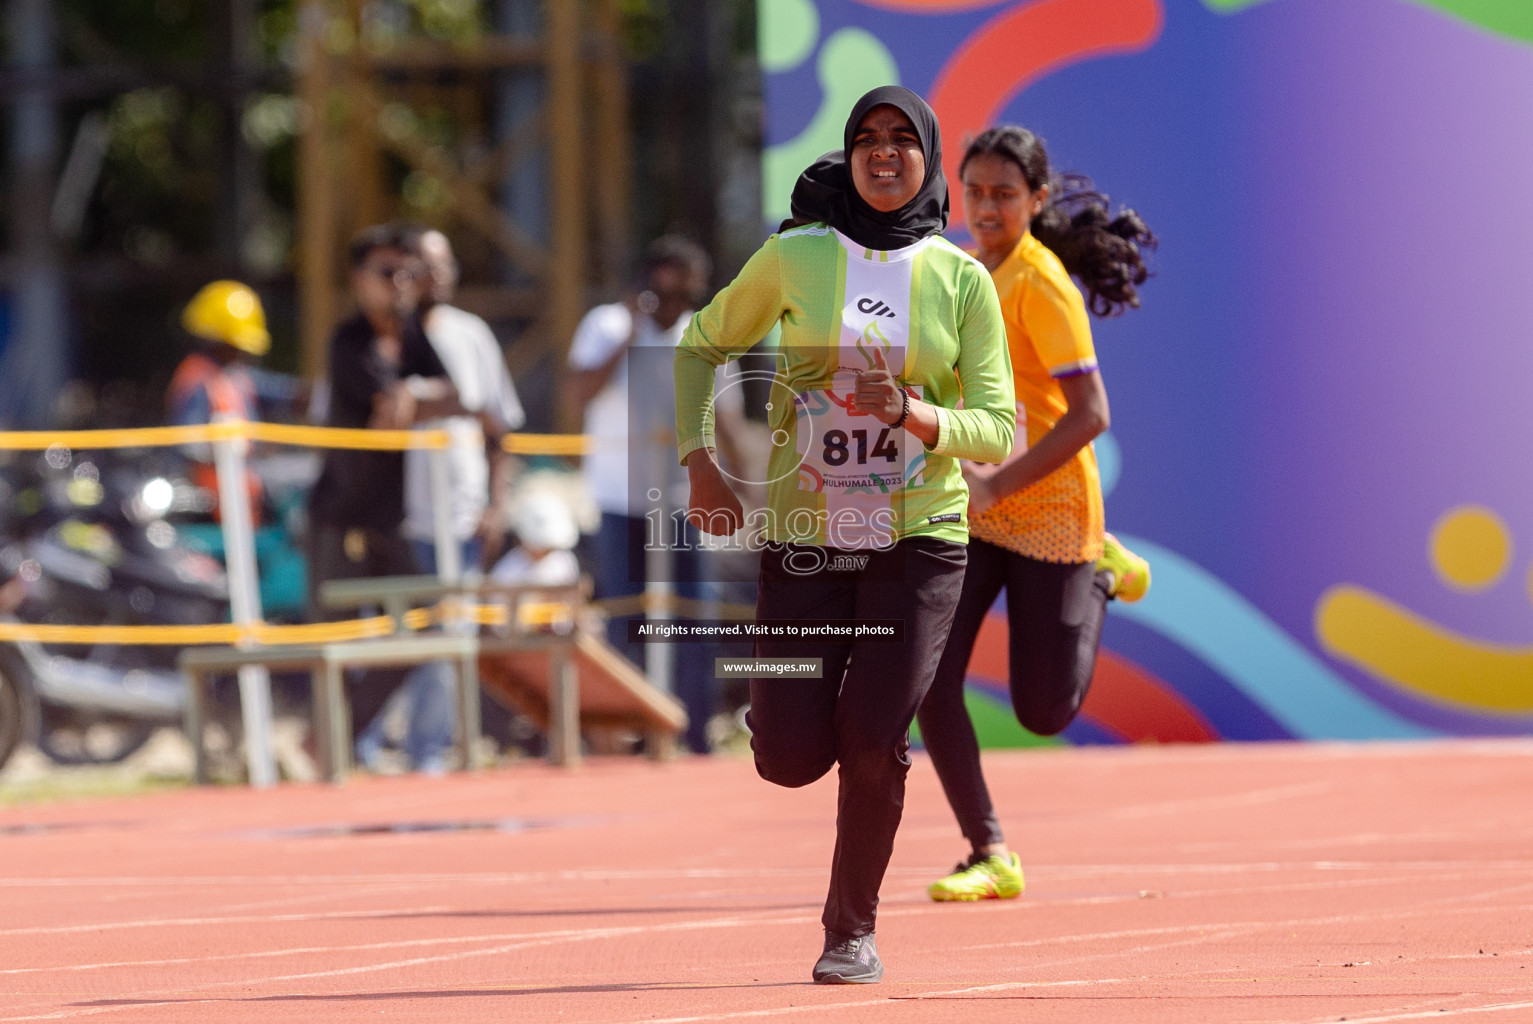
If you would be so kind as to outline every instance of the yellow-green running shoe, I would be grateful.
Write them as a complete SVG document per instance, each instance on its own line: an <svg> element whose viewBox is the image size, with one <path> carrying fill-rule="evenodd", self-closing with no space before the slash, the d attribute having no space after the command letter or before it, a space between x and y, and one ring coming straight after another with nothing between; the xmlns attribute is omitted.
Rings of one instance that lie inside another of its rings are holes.
<svg viewBox="0 0 1533 1024"><path fill-rule="evenodd" d="M1020 896L1024 888L1024 876L1018 855L1013 850L1006 858L996 855L981 858L976 855L956 865L953 873L929 886L928 894L934 901L974 901L982 899L1006 899Z"/></svg>
<svg viewBox="0 0 1533 1024"><path fill-rule="evenodd" d="M1103 552L1096 565L1097 571L1108 571L1114 576L1114 582L1110 596L1128 603L1136 602L1145 596L1151 584L1150 563L1125 547L1110 533L1105 533Z"/></svg>

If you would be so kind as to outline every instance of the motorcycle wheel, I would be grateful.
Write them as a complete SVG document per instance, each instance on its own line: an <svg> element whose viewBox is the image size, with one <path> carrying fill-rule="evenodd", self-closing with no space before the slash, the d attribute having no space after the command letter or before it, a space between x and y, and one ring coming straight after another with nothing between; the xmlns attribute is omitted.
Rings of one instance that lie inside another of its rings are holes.
<svg viewBox="0 0 1533 1024"><path fill-rule="evenodd" d="M24 664L10 648L0 648L0 767L4 766L15 749L33 732L37 714L36 702Z"/></svg>
<svg viewBox="0 0 1533 1024"><path fill-rule="evenodd" d="M37 732L37 747L58 765L102 765L120 762L141 748L154 733L155 724L138 720L109 716L80 715L44 704L41 713L40 727Z"/></svg>

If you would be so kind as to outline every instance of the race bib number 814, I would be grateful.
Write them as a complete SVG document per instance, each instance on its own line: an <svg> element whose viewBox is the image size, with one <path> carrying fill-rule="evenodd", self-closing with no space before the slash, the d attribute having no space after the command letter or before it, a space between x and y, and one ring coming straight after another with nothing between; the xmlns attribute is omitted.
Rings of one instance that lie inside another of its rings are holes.
<svg viewBox="0 0 1533 1024"><path fill-rule="evenodd" d="M857 376L852 370L837 371L830 388L809 391L794 398L797 421L796 446L799 457L798 490L824 494L827 530L826 544L843 548L885 547L892 543L896 509L925 451L919 441L902 428L894 428L855 408L853 401ZM920 398L922 388L906 385L912 398Z"/></svg>

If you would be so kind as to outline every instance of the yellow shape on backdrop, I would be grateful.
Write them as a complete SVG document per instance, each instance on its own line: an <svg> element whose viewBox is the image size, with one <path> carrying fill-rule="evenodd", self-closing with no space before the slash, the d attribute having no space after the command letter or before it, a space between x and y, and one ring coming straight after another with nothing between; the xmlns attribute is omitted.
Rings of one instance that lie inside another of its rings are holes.
<svg viewBox="0 0 1533 1024"><path fill-rule="evenodd" d="M1343 584L1327 590L1316 607L1316 635L1329 653L1417 695L1480 712L1521 713L1533 712L1533 647L1517 647L1494 644L1462 636L1362 588Z"/></svg>
<svg viewBox="0 0 1533 1024"><path fill-rule="evenodd" d="M1511 558L1511 541L1509 532L1500 518L1491 510L1478 506L1460 506L1446 512L1434 526L1430 542L1432 563L1447 584L1462 590L1480 590L1492 585L1502 576Z"/></svg>

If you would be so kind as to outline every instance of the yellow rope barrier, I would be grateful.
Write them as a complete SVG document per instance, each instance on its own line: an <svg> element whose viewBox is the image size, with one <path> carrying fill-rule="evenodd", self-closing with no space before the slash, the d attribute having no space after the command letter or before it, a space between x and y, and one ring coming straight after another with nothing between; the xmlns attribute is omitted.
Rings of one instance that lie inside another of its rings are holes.
<svg viewBox="0 0 1533 1024"><path fill-rule="evenodd" d="M391 635L397 630L391 616L375 616L369 618L305 624L282 625L258 622L246 627L230 623L180 626L131 626L41 625L0 622L0 642L30 641L59 644L130 644L187 646L207 644L234 644L250 641L265 645L306 645L367 639ZM637 596L597 601L592 604L610 615L671 613L694 619L710 611L727 619L748 621L754 618L754 606L731 603L712 604L679 597L657 600ZM509 621L506 607L498 604L472 604L445 610L439 606L407 610L400 622L409 631L425 630L456 613L479 625L503 625ZM524 605L521 611L546 614L550 604Z"/></svg>
<svg viewBox="0 0 1533 1024"><path fill-rule="evenodd" d="M450 441L443 430L382 430L303 426L253 421L225 421L202 425L115 429L25 432L0 430L0 451L41 451L57 446L79 449L102 449L180 446L230 440L247 440L279 445L366 450L446 449ZM276 625L260 622L245 626L230 623L180 626L113 626L25 624L0 622L0 642L30 641L59 644L99 644L190 645L253 642L267 645L312 644L349 641L390 635L396 627L388 616L370 618L295 625ZM501 447L510 454L580 455L589 448L590 438L584 435L507 434ZM507 621L503 607L480 605L468 609L471 620L484 624L498 624ZM417 609L404 615L404 625L411 629L423 629L439 619L433 609Z"/></svg>
<svg viewBox="0 0 1533 1024"><path fill-rule="evenodd" d="M510 620L507 608L502 605L478 605L473 611L473 619L477 624L495 626L507 624Z"/></svg>
<svg viewBox="0 0 1533 1024"><path fill-rule="evenodd" d="M254 421L236 424L244 428L244 435L255 441L296 446L366 450L446 449L449 443L447 432L440 430L382 430L304 426Z"/></svg>
<svg viewBox="0 0 1533 1024"><path fill-rule="evenodd" d="M590 604L610 617L647 616L671 614L684 618L699 619L716 617L732 621L752 621L755 617L755 606L743 603L711 602L674 595L660 596L642 593L633 595L595 600Z"/></svg>
<svg viewBox="0 0 1533 1024"><path fill-rule="evenodd" d="M241 639L242 630L234 624L216 624L192 626L92 626L0 623L0 641L29 641L58 644L141 644L165 645L232 644Z"/></svg>
<svg viewBox="0 0 1533 1024"><path fill-rule="evenodd" d="M394 623L389 616L376 616L370 618L306 624L278 625L255 623L245 635L263 645L301 645L342 642L388 636L395 631Z"/></svg>
<svg viewBox="0 0 1533 1024"><path fill-rule="evenodd" d="M535 455L542 454L551 455L578 456L590 450L593 439L588 435L555 435L507 434L502 440L502 448L510 454Z"/></svg>
<svg viewBox="0 0 1533 1024"><path fill-rule="evenodd" d="M396 631L395 621L387 615L360 619L289 625L258 622L247 627L230 623L177 626L112 626L0 623L0 642L31 641L52 644L124 644L190 646L212 644L234 644L251 641L264 645L308 645L369 639L391 635ZM490 626L507 622L506 608L495 605L472 605L464 609L469 621ZM407 630L418 631L428 628L444 618L436 608L418 608L405 613L401 620Z"/></svg>
<svg viewBox="0 0 1533 1024"><path fill-rule="evenodd" d="M98 448L159 447L209 442L242 435L226 429L237 424L136 428L130 429L29 432L7 431L0 432L0 450L43 450L56 446L91 449Z"/></svg>
<svg viewBox="0 0 1533 1024"><path fill-rule="evenodd" d="M0 642L30 641L53 644L133 644L163 646L190 646L210 644L234 644L250 640L265 645L315 644L366 639L390 635L395 629L393 620L387 616L308 624L280 625L259 622L247 627L230 623L180 626L108 626L0 623Z"/></svg>
<svg viewBox="0 0 1533 1024"><path fill-rule="evenodd" d="M307 426L256 421L227 421L203 425L95 430L20 432L0 430L0 450L43 450L56 446L84 449L96 449L176 446L242 439L280 445L369 450L445 449L449 444L448 434L440 430L381 430ZM581 455L590 448L592 439L584 434L507 434L502 441L502 449L513 454Z"/></svg>

